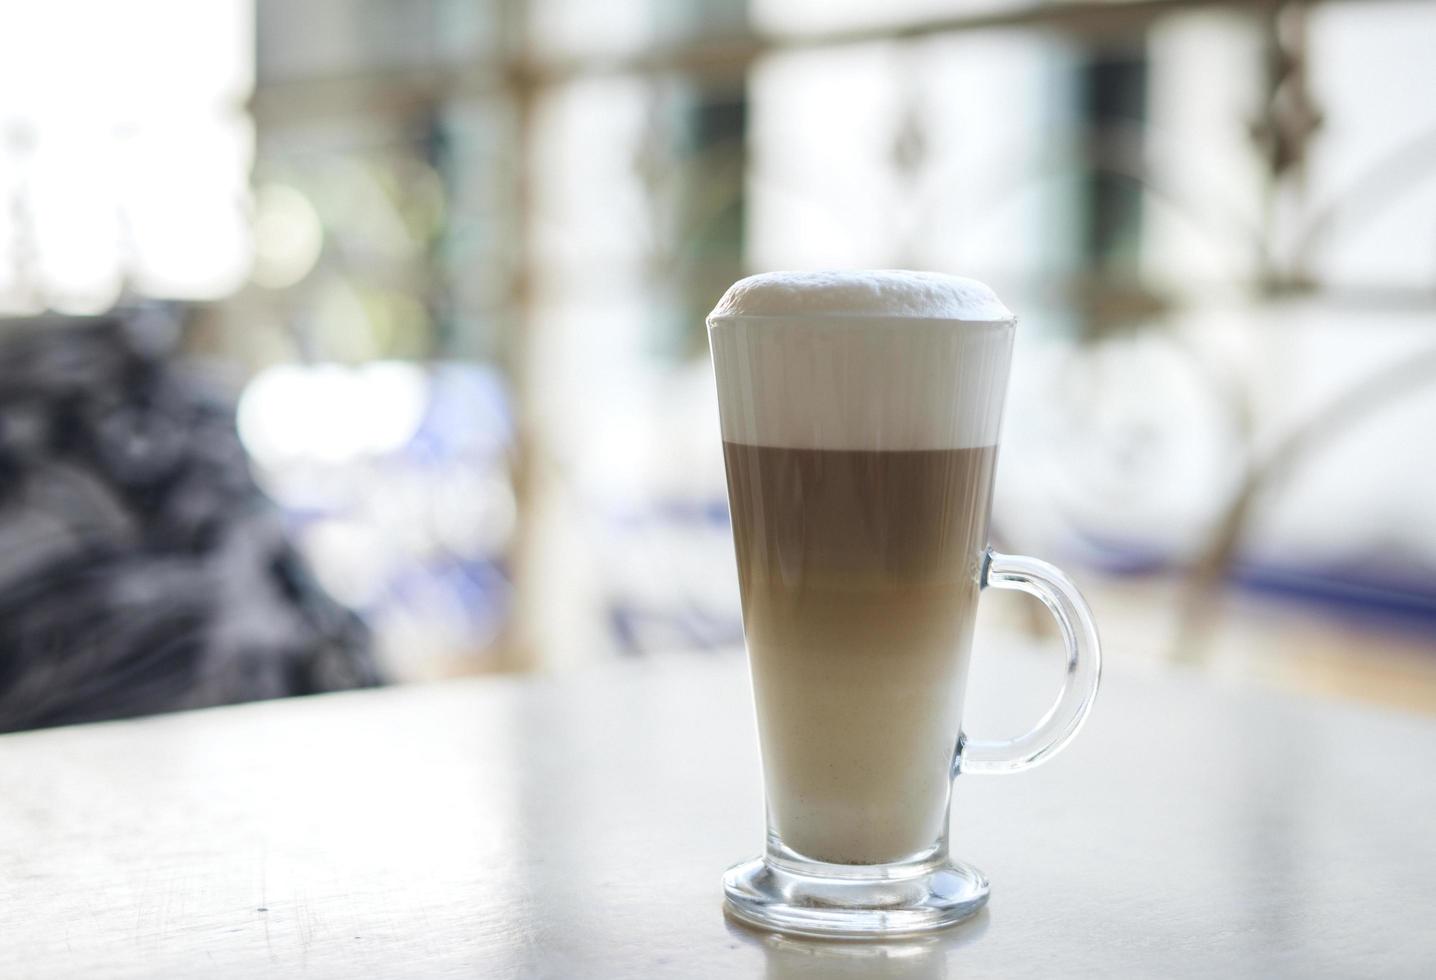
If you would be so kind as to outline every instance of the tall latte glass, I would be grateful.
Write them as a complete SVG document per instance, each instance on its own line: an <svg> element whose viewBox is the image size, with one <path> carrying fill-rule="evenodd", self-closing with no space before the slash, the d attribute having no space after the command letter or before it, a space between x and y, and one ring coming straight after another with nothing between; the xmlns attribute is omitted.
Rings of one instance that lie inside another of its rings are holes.
<svg viewBox="0 0 1436 980"><path fill-rule="evenodd" d="M988 548L990 495L1016 319L987 287L974 281L933 274L889 271L862 273L779 273L750 277L732 286L707 320L718 388L730 504L766 788L768 841L762 857L730 868L723 880L729 911L744 921L798 934L868 936L927 931L960 921L985 904L989 886L982 873L949 857L947 834L951 784L957 774L1016 772L1049 757L1074 735L1093 701L1099 674L1098 639L1087 605L1061 572L1035 559L996 554ZM980 592L985 587L1019 589L1040 598L1055 617L1066 645L1067 677L1054 706L1031 732L1014 740L977 742L963 734L962 717L971 636Z"/></svg>

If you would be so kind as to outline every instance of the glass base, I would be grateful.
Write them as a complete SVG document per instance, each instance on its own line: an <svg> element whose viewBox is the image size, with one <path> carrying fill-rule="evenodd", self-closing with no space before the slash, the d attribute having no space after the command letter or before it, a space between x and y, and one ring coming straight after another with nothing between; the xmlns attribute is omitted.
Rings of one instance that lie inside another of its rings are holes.
<svg viewBox="0 0 1436 980"><path fill-rule="evenodd" d="M929 932L951 926L974 915L986 904L991 886L983 873L961 862L948 861L915 873L888 876L834 877L800 873L774 865L763 857L731 867L723 877L727 912L739 921L758 927L791 934L818 937L876 938Z"/></svg>

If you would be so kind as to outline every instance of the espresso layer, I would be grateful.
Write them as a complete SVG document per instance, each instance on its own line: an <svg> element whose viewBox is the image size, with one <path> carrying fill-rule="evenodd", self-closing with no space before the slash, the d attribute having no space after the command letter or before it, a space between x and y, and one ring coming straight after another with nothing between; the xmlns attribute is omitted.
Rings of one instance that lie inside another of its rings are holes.
<svg viewBox="0 0 1436 980"><path fill-rule="evenodd" d="M813 860L865 865L898 860L928 848L942 835L946 818L950 766L960 723L966 665L986 539L995 447L893 451L798 449L724 442L744 618L762 741L768 804L773 827L788 846Z"/></svg>

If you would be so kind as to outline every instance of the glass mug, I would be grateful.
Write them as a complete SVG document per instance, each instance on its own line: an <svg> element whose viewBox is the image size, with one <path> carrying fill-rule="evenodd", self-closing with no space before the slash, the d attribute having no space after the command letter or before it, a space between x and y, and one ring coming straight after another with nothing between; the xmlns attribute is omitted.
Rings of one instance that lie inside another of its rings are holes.
<svg viewBox="0 0 1436 980"><path fill-rule="evenodd" d="M923 932L959 922L984 906L990 887L983 873L948 856L949 804L956 775L1018 772L1051 757L1075 735L1092 705L1100 672L1099 641L1089 608L1066 575L1037 559L997 554L987 544L996 448L1016 320L981 283L928 273L880 272L755 275L733 286L707 320L717 385L731 515L765 782L768 842L763 856L730 868L723 879L728 912L744 922L795 934L861 937ZM970 642L979 594L983 588L1016 589L1040 598L1057 621L1067 652L1065 683L1050 711L1025 735L1005 741L970 740L961 729Z"/></svg>

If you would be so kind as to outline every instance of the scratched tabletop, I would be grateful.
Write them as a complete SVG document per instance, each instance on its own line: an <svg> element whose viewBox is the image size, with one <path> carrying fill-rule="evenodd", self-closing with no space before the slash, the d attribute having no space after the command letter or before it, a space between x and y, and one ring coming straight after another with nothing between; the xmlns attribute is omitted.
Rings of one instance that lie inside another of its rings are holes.
<svg viewBox="0 0 1436 980"><path fill-rule="evenodd" d="M560 677L481 679L267 703L0 737L0 977L952 977L1433 977L1436 966L1436 720L1217 684L1192 674L1110 664L1092 720L1070 749L1036 771L1009 777L960 777L954 801L954 850L989 873L993 900L979 917L936 938L871 945L821 943L750 932L725 920L720 908L720 871L759 850L763 827L759 765L744 660L737 654L631 663ZM982 736L1016 732L1057 683L1057 659L1013 645L988 644L969 692L969 727Z"/></svg>

